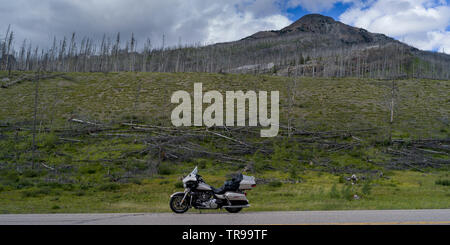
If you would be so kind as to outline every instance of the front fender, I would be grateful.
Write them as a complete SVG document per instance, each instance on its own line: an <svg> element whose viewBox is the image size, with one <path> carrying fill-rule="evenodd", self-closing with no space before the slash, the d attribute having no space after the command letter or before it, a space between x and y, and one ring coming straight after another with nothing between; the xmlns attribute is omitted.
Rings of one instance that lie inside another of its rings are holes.
<svg viewBox="0 0 450 245"><path fill-rule="evenodd" d="M177 192L173 193L170 197L171 198L176 195L178 194L182 194L184 197L185 193L186 192Z"/></svg>

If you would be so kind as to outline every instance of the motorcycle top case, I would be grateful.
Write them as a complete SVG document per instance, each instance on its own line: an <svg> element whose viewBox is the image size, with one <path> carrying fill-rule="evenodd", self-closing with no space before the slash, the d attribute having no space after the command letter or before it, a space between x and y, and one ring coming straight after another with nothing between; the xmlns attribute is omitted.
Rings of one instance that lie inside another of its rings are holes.
<svg viewBox="0 0 450 245"><path fill-rule="evenodd" d="M255 178L253 176L249 176L243 175L243 179L240 182L239 189L243 190L247 190L251 189L256 185Z"/></svg>

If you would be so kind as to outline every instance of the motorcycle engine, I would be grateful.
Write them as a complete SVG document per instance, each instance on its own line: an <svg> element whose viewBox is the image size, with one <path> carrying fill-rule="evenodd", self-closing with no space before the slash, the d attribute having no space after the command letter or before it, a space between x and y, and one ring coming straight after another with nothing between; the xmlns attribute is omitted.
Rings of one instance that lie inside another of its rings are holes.
<svg viewBox="0 0 450 245"><path fill-rule="evenodd" d="M206 192L199 192L195 193L196 199L196 203L204 208L213 208L211 209L217 208L217 206L216 199L212 198L213 196L214 195L210 192Z"/></svg>
<svg viewBox="0 0 450 245"><path fill-rule="evenodd" d="M213 209L217 208L218 206L216 202L216 199L210 199L210 200L203 203L201 204L205 207Z"/></svg>
<svg viewBox="0 0 450 245"><path fill-rule="evenodd" d="M212 193L208 192L204 191L206 192L199 192L197 196L197 199L202 202L208 201L208 200L212 198Z"/></svg>

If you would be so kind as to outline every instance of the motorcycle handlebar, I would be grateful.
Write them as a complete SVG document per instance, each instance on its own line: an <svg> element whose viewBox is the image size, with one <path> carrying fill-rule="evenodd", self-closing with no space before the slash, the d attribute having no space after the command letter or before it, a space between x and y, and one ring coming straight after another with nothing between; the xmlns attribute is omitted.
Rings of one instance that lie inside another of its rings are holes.
<svg viewBox="0 0 450 245"><path fill-rule="evenodd" d="M199 181L204 182L204 180L203 180L201 175L197 175L198 182Z"/></svg>

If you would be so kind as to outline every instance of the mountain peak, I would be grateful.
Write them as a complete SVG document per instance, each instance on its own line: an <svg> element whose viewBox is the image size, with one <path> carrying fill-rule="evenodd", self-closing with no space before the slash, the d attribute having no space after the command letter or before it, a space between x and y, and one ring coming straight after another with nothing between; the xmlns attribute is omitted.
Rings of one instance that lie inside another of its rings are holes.
<svg viewBox="0 0 450 245"><path fill-rule="evenodd" d="M309 15L305 15L290 25L282 29L281 31L284 32L298 31L309 32L322 33L326 32L329 26L336 23L336 22L333 18L326 16L318 14L307 14Z"/></svg>
<svg viewBox="0 0 450 245"><path fill-rule="evenodd" d="M299 19L296 21L300 21L317 20L315 21L325 20L329 21L334 22L334 19L331 17L315 13L311 14L307 14L303 16Z"/></svg>
<svg viewBox="0 0 450 245"><path fill-rule="evenodd" d="M364 29L347 25L341 22L337 21L330 17L319 14L307 14L302 17L290 25L280 30L274 31L262 31L243 39L246 40L252 40L256 39L280 37L286 35L297 35L304 36L302 35L328 36L328 38L341 41L347 44L372 43L382 41L393 41L393 39L389 38L384 35L380 34L371 33Z"/></svg>

